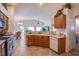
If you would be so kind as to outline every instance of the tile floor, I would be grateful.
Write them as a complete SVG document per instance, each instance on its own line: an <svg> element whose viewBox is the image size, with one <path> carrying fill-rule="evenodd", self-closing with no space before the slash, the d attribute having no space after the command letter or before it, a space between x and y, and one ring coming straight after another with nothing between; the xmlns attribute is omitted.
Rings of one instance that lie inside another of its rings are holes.
<svg viewBox="0 0 79 59"><path fill-rule="evenodd" d="M51 49L42 47L32 46L28 47L26 46L26 42L23 36L22 39L14 40L14 47L13 52L13 56L79 56L79 44L77 44L76 49L73 50L68 53L63 53L59 55L52 51Z"/></svg>

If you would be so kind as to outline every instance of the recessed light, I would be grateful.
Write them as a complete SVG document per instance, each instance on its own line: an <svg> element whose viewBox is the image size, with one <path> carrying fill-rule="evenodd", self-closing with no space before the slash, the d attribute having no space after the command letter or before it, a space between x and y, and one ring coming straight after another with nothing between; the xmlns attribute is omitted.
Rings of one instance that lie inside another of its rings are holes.
<svg viewBox="0 0 79 59"><path fill-rule="evenodd" d="M40 3L40 6L44 4L42 3Z"/></svg>
<svg viewBox="0 0 79 59"><path fill-rule="evenodd" d="M22 25L24 24L19 22L18 25Z"/></svg>

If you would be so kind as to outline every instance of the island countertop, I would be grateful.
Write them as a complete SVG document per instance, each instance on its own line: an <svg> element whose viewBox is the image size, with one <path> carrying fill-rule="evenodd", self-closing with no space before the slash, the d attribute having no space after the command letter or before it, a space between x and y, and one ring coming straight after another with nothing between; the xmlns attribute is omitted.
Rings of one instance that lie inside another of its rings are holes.
<svg viewBox="0 0 79 59"><path fill-rule="evenodd" d="M31 35L42 36L48 36L58 38L62 38L66 36L64 35L59 35L47 34L39 34L33 33L31 34L25 34L27 35Z"/></svg>

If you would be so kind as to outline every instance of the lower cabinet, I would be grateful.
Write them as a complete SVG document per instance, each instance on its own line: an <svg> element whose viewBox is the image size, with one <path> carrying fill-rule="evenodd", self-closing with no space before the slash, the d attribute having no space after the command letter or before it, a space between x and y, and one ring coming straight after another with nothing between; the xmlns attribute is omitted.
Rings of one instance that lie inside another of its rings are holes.
<svg viewBox="0 0 79 59"><path fill-rule="evenodd" d="M49 47L49 36L45 36L35 35L28 35L25 37L27 37L26 41L28 46L38 46Z"/></svg>
<svg viewBox="0 0 79 59"><path fill-rule="evenodd" d="M65 38L51 38L50 41L50 47L51 49L59 54L63 53L64 51L65 53Z"/></svg>
<svg viewBox="0 0 79 59"><path fill-rule="evenodd" d="M11 56L13 51L13 38L11 37L3 39L6 40L4 42L0 44L0 56ZM1 39L1 41L2 41L2 40Z"/></svg>
<svg viewBox="0 0 79 59"><path fill-rule="evenodd" d="M5 42L7 41L4 41L4 42L0 44L0 56L5 56L6 54L6 48L5 50L6 46L5 48Z"/></svg>
<svg viewBox="0 0 79 59"><path fill-rule="evenodd" d="M5 44L4 42L1 47L2 52L1 50L2 54L0 55L5 56L7 54L5 53L6 51L5 47L6 49Z"/></svg>
<svg viewBox="0 0 79 59"><path fill-rule="evenodd" d="M7 41L7 56L11 56L13 52L13 38L8 38Z"/></svg>
<svg viewBox="0 0 79 59"><path fill-rule="evenodd" d="M0 57L2 53L1 52L1 44L0 47Z"/></svg>

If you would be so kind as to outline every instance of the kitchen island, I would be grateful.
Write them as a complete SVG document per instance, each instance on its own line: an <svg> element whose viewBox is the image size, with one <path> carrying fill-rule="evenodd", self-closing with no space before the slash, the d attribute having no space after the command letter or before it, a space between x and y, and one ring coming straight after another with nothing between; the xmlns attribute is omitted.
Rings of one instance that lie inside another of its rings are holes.
<svg viewBox="0 0 79 59"><path fill-rule="evenodd" d="M66 38L64 35L53 35L49 33L40 33L42 34L36 33L29 33L27 34L26 35L26 42L27 46L37 46L46 47L51 49L59 54L63 53L64 51L65 53L65 49L66 45L65 47L66 43L66 40L65 42Z"/></svg>
<svg viewBox="0 0 79 59"><path fill-rule="evenodd" d="M32 33L34 34L27 34L26 37L27 40L26 41L28 46L40 46L45 47L49 47L49 42L50 42L49 38L50 40L50 35L46 34L36 34Z"/></svg>

